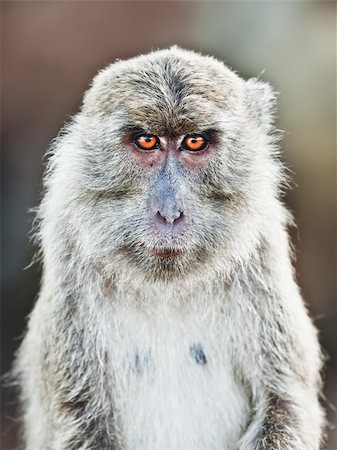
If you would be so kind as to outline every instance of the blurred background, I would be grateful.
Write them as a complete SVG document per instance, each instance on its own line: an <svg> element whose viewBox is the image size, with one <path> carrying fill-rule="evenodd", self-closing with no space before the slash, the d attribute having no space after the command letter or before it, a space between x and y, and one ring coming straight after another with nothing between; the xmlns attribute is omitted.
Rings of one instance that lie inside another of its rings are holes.
<svg viewBox="0 0 337 450"><path fill-rule="evenodd" d="M216 56L246 78L260 74L280 92L277 126L286 131L283 142L284 158L293 175L293 188L284 198L295 216L298 228L293 234L297 257L296 267L298 279L311 315L320 331L320 339L327 358L325 373L325 405L331 425L326 450L336 450L335 430L331 427L335 423L336 389L336 201L336 3L322 1L240 2L206 2L56 1L2 1L2 15L2 255L2 359L1 366L3 374L8 371L26 325L26 320L38 292L40 272L36 266L23 270L30 264L34 251L28 238L32 217L27 211L39 203L43 167L42 158L51 140L66 121L78 110L83 93L98 70L118 58L125 58L174 44ZM14 395L6 389L2 397L2 450L17 449L17 424Z"/></svg>

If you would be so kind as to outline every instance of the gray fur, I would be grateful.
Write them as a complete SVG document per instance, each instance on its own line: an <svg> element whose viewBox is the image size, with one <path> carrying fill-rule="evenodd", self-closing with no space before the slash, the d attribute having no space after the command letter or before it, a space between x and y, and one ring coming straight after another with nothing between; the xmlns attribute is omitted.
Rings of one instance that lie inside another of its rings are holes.
<svg viewBox="0 0 337 450"><path fill-rule="evenodd" d="M112 64L98 74L85 95L82 109L56 140L51 151L45 182L45 194L38 212L39 227L37 235L43 262L43 276L40 296L30 317L27 333L17 357L15 371L21 386L25 446L27 450L119 449L142 450L319 450L324 416L319 403L321 357L316 330L309 319L296 283L290 257L287 226L292 219L279 198L285 177L278 155L278 137L273 128L275 94L269 85L253 78L245 82L218 60L174 47ZM201 169L182 170L170 160L162 177L151 165L145 169L132 158L123 137L134 126L167 139L210 128L218 130L216 148ZM185 209L191 222L179 237L155 236L149 224L149 215L156 195L165 199L166 194ZM184 251L177 258L164 258L148 253L149 248L175 245Z"/></svg>

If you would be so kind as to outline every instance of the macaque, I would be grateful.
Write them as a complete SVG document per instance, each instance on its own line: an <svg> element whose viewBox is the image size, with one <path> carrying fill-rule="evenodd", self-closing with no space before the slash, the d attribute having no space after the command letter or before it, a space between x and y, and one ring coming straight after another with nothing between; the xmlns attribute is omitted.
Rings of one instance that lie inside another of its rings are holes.
<svg viewBox="0 0 337 450"><path fill-rule="evenodd" d="M273 122L276 95L269 84L254 78L246 81L215 58L174 47L111 64L95 77L79 112L53 143L44 180L44 195L37 214L36 240L40 250L43 272L41 290L16 360L15 373L20 385L24 427L24 449L31 450L318 450L322 442L325 415L319 403L321 356L316 330L309 318L294 277L287 229L292 219L280 197L286 178L279 156L279 137Z"/></svg>

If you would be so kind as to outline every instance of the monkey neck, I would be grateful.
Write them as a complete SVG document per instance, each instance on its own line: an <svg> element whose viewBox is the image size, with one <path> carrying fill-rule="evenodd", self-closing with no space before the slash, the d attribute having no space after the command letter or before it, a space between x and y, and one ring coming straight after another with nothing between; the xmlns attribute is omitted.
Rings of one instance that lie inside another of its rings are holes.
<svg viewBox="0 0 337 450"><path fill-rule="evenodd" d="M109 279L97 270L79 268L67 277L62 276L61 289L64 298L71 298L75 300L73 304L87 314L96 314L96 309L107 312L114 309L117 305L122 305L126 308L140 310L148 314L154 314L159 311L166 313L177 312L190 314L192 310L214 313L218 312L224 304L230 304L237 297L256 289L266 291L275 294L285 279L293 278L289 255L279 251L279 247L283 246L281 242L274 246L262 241L246 263L237 265L230 275L222 272L213 270L202 276L196 276L179 279L172 282L147 282L134 276L123 272L115 272ZM77 272L82 274L76 279ZM54 291L61 291L56 287ZM277 238L282 240L282 235Z"/></svg>

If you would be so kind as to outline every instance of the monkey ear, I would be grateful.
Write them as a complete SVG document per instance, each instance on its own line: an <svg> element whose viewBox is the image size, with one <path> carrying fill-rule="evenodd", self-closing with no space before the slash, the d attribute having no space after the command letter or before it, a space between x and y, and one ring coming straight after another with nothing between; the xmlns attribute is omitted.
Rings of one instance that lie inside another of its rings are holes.
<svg viewBox="0 0 337 450"><path fill-rule="evenodd" d="M275 118L276 102L278 93L274 91L270 84L259 80L258 78L250 78L246 83L248 102L250 111L254 118L264 130L268 133L271 131Z"/></svg>

